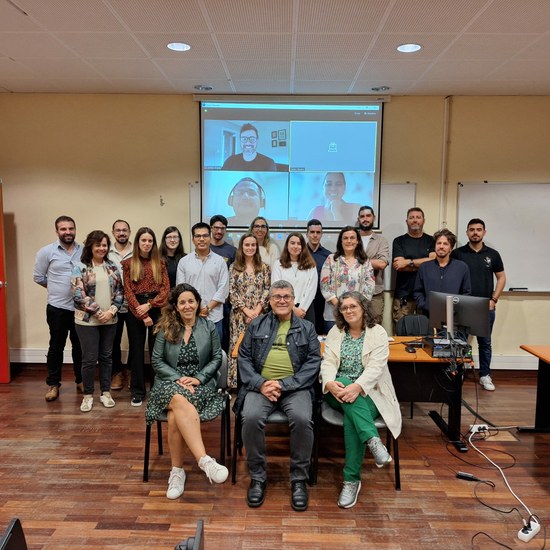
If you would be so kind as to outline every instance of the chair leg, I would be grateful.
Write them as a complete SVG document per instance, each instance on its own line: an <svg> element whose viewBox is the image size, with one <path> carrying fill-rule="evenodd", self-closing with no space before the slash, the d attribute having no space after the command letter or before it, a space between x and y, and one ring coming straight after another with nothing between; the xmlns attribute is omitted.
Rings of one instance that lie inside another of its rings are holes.
<svg viewBox="0 0 550 550"><path fill-rule="evenodd" d="M162 432L162 422L159 420L157 420L157 429L158 447L159 455L163 455L163 451Z"/></svg>
<svg viewBox="0 0 550 550"><path fill-rule="evenodd" d="M224 400L224 407L221 415L220 422L220 448L219 463L224 466L226 461L225 446L226 444L225 417L227 414L226 404Z"/></svg>
<svg viewBox="0 0 550 550"><path fill-rule="evenodd" d="M235 418L235 426L233 444L233 449L231 466L232 484L236 484L237 455L237 453L242 454L241 428L241 423L240 416L238 413Z"/></svg>
<svg viewBox="0 0 550 550"><path fill-rule="evenodd" d="M396 438L392 438L393 440L394 467L395 475L395 486L396 490L401 491L400 472L400 465L399 456L398 439Z"/></svg>
<svg viewBox="0 0 550 550"><path fill-rule="evenodd" d="M414 403L412 400L410 403L410 419L413 419L413 409Z"/></svg>
<svg viewBox="0 0 550 550"><path fill-rule="evenodd" d="M224 428L226 433L227 456L231 456L231 418L230 411L231 401L229 395L226 395L226 409L227 413L225 417L225 424Z"/></svg>
<svg viewBox="0 0 550 550"><path fill-rule="evenodd" d="M148 482L148 475L149 461L150 447L151 429L151 425L146 425L145 444L144 457L143 478L143 482Z"/></svg>

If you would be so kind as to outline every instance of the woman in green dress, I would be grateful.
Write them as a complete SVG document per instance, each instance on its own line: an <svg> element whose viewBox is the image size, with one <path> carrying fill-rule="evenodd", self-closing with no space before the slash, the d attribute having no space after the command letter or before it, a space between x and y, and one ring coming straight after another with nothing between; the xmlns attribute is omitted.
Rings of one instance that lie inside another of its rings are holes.
<svg viewBox="0 0 550 550"><path fill-rule="evenodd" d="M172 291L155 330L157 334L152 356L152 365L155 372L155 380L145 414L147 423L152 424L165 409L168 417L168 438L172 467L168 483L167 498L175 499L183 495L186 475L183 466L186 445L210 481L222 484L227 478L229 470L207 455L201 435L201 421L213 420L222 412L223 402L222 396L216 392L216 376L223 360L218 334L214 323L197 315L201 300L199 293L193 286L184 283L176 286Z"/></svg>

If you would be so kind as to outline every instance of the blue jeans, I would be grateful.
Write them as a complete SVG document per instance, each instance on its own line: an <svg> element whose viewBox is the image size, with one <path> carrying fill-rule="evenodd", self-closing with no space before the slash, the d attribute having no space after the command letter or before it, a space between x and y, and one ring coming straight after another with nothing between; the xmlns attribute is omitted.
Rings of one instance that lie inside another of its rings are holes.
<svg viewBox="0 0 550 550"><path fill-rule="evenodd" d="M490 329L490 333L488 337L477 337L479 353L479 363L480 369L479 375L482 376L490 375L490 367L492 356L492 347L491 336L496 314L496 310L490 310L489 313Z"/></svg>
<svg viewBox="0 0 550 550"><path fill-rule="evenodd" d="M313 440L312 401L310 392L306 389L288 392L284 392L277 402L272 402L260 393L252 391L246 394L242 411L242 439L245 447L250 479L260 481L266 481L265 429L265 422L270 413L279 407L289 418L290 434L290 481L304 481L308 479L308 471L312 452Z"/></svg>

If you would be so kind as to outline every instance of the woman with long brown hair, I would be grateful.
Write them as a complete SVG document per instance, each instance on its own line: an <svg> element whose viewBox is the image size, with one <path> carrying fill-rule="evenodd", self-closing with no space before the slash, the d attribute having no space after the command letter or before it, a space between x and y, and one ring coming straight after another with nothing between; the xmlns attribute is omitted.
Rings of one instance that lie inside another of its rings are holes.
<svg viewBox="0 0 550 550"><path fill-rule="evenodd" d="M129 344L129 356L131 375L131 382L132 406L140 406L146 394L144 367L144 351L146 338L148 338L148 346L151 354L154 346L153 327L160 315L160 309L167 301L170 285L165 262L161 260L154 231L147 227L141 227L137 232L135 237L132 257L122 261L125 293L130 313L127 324Z"/></svg>
<svg viewBox="0 0 550 550"><path fill-rule="evenodd" d="M258 244L260 255L263 262L272 267L277 259L279 258L280 252L275 242L271 239L270 235L268 222L264 217L258 216L252 220L249 230L256 237Z"/></svg>
<svg viewBox="0 0 550 550"><path fill-rule="evenodd" d="M240 334L244 332L250 321L266 311L268 303L271 280L271 271L268 265L261 260L257 238L251 233L246 233L240 238L235 261L230 267L229 298L232 307L230 315L230 352L234 347ZM237 379L237 364L236 359L231 359L228 376L228 382L231 387L236 387Z"/></svg>
<svg viewBox="0 0 550 550"><path fill-rule="evenodd" d="M314 307L311 307L316 294L318 278L316 264L307 247L304 237L300 233L294 232L288 235L282 252L279 260L276 260L272 270L272 282L280 280L285 280L291 283L294 289L295 299L294 312L298 317L307 319L311 322L315 323Z"/></svg>

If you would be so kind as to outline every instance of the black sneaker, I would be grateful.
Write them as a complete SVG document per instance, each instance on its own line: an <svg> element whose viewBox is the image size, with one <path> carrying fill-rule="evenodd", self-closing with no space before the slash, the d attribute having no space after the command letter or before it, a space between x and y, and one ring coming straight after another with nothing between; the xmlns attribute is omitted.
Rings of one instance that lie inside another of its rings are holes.
<svg viewBox="0 0 550 550"><path fill-rule="evenodd" d="M142 405L143 401L141 397L132 397L131 404L131 405L135 407L139 407Z"/></svg>

